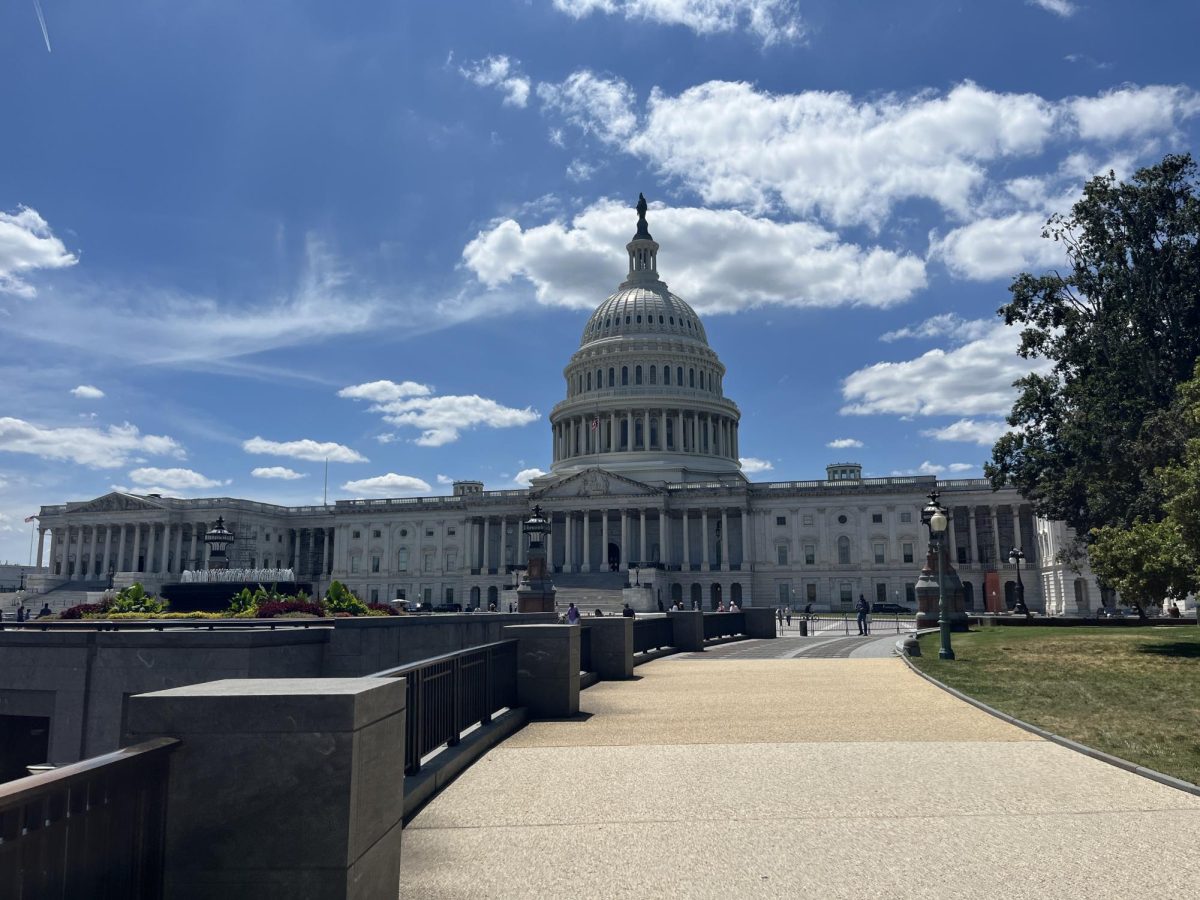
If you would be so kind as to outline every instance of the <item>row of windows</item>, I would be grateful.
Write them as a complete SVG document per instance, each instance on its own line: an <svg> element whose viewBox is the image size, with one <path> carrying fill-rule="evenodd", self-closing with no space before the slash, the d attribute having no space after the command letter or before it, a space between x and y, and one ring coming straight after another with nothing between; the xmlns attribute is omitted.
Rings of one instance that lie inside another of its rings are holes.
<svg viewBox="0 0 1200 900"><path fill-rule="evenodd" d="M401 548L396 554L396 572L407 572L409 565L409 552L407 548ZM422 566L421 571L430 572L435 571L436 553L432 551L428 551L422 554ZM454 571L457 567L457 551L448 549L445 553L444 571ZM362 558L356 553L350 556L349 561L351 574L361 573L363 564ZM378 555L371 555L369 562L369 572L378 574L381 570L382 557Z"/></svg>
<svg viewBox="0 0 1200 900"><path fill-rule="evenodd" d="M829 598L838 600L844 606L851 606L855 600L853 584L849 582L842 582L838 584L836 597ZM800 599L795 596L790 582L778 582L778 599L781 606L788 606ZM814 583L806 583L803 602L815 604L818 600L818 586ZM888 584L880 582L875 585L874 594L876 602L888 602ZM915 583L905 583L905 603L913 607L916 603ZM899 601L899 592L897 588L892 599Z"/></svg>
<svg viewBox="0 0 1200 900"><path fill-rule="evenodd" d="M900 513L900 523L907 524L912 522L912 511L904 511ZM871 520L872 524L882 524L884 520L883 513L871 513ZM814 526L814 516L809 514L802 515L802 524L805 526ZM787 525L787 516L775 516L776 526L783 527ZM844 515L839 515L837 520L839 524L845 525L849 519Z"/></svg>
<svg viewBox="0 0 1200 900"><path fill-rule="evenodd" d="M622 317L625 325L640 324L655 324L657 318L657 324L674 326L676 322L675 315L653 314L639 314L627 314ZM603 330L610 328L615 323L617 327L621 325L622 316L606 316L602 324L598 319L592 324L590 334L597 334ZM679 316L679 324L689 330L698 330L698 323L694 327L692 319L684 316Z"/></svg>
<svg viewBox="0 0 1200 900"><path fill-rule="evenodd" d="M352 540L361 540L363 532L361 529L354 529L351 533ZM371 538L378 539L382 537L382 529L371 529ZM436 536L436 530L433 528L425 528L425 536L431 538ZM456 536L456 526L448 526L446 530L447 536ZM401 528L398 535L402 538L408 537L410 532L408 528Z"/></svg>
<svg viewBox="0 0 1200 900"><path fill-rule="evenodd" d="M849 538L842 536L837 541L838 565L847 565L851 563L851 547ZM886 552L886 542L875 542L872 546L873 559L876 564L883 564L887 563ZM903 563L912 563L914 559L914 544L910 542L904 542L901 546L901 554ZM816 545L812 544L804 544L803 549L805 565L815 565ZM777 549L777 564L782 565L788 565L789 548L787 544L778 544Z"/></svg>
<svg viewBox="0 0 1200 900"><path fill-rule="evenodd" d="M619 373L619 386L629 386L631 376L633 385L658 385L660 377L662 385L684 386L684 368L676 365L673 375L671 366L665 365L661 367L636 365L631 371L629 366L621 366ZM577 374L572 385L572 395L595 389L611 388L618 386L618 370L614 367L608 367L606 380L604 369L596 369L594 379L591 371ZM687 368L687 387L720 393L720 378L713 372L703 369Z"/></svg>

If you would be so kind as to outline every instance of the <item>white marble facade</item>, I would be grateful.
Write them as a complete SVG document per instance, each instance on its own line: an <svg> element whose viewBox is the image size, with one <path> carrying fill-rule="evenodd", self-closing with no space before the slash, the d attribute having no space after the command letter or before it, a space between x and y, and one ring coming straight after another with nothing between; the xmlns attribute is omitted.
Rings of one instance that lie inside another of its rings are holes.
<svg viewBox="0 0 1200 900"><path fill-rule="evenodd" d="M537 502L553 520L550 561L563 584L614 588L634 569L633 580L651 584L645 605L698 599L705 608L735 599L747 604L846 609L862 594L870 600L916 604L912 592L924 557L927 538L919 512L935 486L952 514L951 554L966 585L968 607L982 610L987 587L1013 598L1015 573L1007 561L1010 547L1023 547L1023 574L1028 605L1063 612L1094 608L1100 594L1091 578L1081 596L1053 558L1058 525L1037 520L1014 490L992 491L986 480L937 480L931 476L863 478L856 463L832 463L821 480L751 483L739 471L738 407L722 393L725 372L696 313L660 280L657 270L658 245L649 234L642 207L636 237L627 245L629 276L589 319L565 371L567 398L550 413L552 469L528 490L485 491L479 481L456 482L452 496L338 501L330 505L293 508L229 498L184 499L114 493L89 501L41 508L37 564L48 566L45 587L69 581L92 585L140 580L152 586L176 580L182 570L203 565L205 529L221 515L238 540L230 549L231 566L290 568L321 590L336 577L369 601L403 599L485 606L513 583L526 558L519 524Z"/></svg>

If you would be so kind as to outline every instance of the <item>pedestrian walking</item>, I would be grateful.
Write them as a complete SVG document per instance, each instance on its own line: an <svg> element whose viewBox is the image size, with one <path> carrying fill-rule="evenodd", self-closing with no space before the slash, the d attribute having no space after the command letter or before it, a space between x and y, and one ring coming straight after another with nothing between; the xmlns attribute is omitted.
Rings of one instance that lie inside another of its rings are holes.
<svg viewBox="0 0 1200 900"><path fill-rule="evenodd" d="M781 628L783 624L783 609L778 607L777 612L777 623Z"/></svg>
<svg viewBox="0 0 1200 900"><path fill-rule="evenodd" d="M860 635L865 635L869 634L869 625L868 621L869 607L864 595L860 594L860 597L855 607L857 614L857 623Z"/></svg>
<svg viewBox="0 0 1200 900"><path fill-rule="evenodd" d="M579 623L580 615L578 610L573 602L570 602L566 614L566 624L573 625Z"/></svg>
<svg viewBox="0 0 1200 900"><path fill-rule="evenodd" d="M785 612L785 617L787 626L790 627L792 623L792 612L789 606Z"/></svg>

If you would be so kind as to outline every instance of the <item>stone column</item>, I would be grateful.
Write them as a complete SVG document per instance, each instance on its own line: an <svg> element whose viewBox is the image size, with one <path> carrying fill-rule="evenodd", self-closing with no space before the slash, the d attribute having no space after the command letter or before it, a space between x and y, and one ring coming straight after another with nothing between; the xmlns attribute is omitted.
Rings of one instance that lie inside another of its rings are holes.
<svg viewBox="0 0 1200 900"><path fill-rule="evenodd" d="M146 552L145 573L148 575L156 572L154 558L156 546L156 523L151 522L147 524L147 539Z"/></svg>
<svg viewBox="0 0 1200 900"><path fill-rule="evenodd" d="M721 571L726 572L731 571L730 566L730 547L731 543L728 525L727 509L722 507L721 512L722 544L721 563Z"/></svg>
<svg viewBox="0 0 1200 900"><path fill-rule="evenodd" d="M573 571L574 560L573 543L573 514L569 512L564 512L563 517L563 536L564 540L563 544L564 548L563 559L563 572L568 573Z"/></svg>
<svg viewBox="0 0 1200 900"><path fill-rule="evenodd" d="M1013 523L1014 546L1023 550L1022 541L1020 519L1020 504L1012 504L1010 507ZM1025 554L1028 556L1031 554Z"/></svg>
<svg viewBox="0 0 1200 900"><path fill-rule="evenodd" d="M675 432L675 440L673 450L676 452L682 452L684 447L683 441L684 435L684 418L682 410L678 410L676 413L677 422Z"/></svg>
<svg viewBox="0 0 1200 900"><path fill-rule="evenodd" d="M133 543L131 565L130 571L139 572L138 564L141 546L141 523L133 523Z"/></svg>
<svg viewBox="0 0 1200 900"><path fill-rule="evenodd" d="M609 429L608 440L610 453L616 451L616 444L617 424L615 412L609 412Z"/></svg>
<svg viewBox="0 0 1200 900"><path fill-rule="evenodd" d="M481 568L484 575L491 569L489 555L490 531L490 518L485 517L483 521L483 535L482 558Z"/></svg>
<svg viewBox="0 0 1200 900"><path fill-rule="evenodd" d="M99 527L94 524L91 527L91 540L85 580L87 580L94 576L96 568L96 558L98 546L98 537Z"/></svg>
<svg viewBox="0 0 1200 900"><path fill-rule="evenodd" d="M947 526L947 544L951 562L954 566L958 564L953 511L954 507L949 507L947 510L948 521Z"/></svg>
<svg viewBox="0 0 1200 900"><path fill-rule="evenodd" d="M44 539L45 533L47 529L39 524L38 529L38 541L36 561L36 565L39 569L43 567Z"/></svg>
<svg viewBox="0 0 1200 900"><path fill-rule="evenodd" d="M499 524L500 536L499 557L500 555L499 568L501 573L506 572L507 562L507 517L501 515Z"/></svg>
<svg viewBox="0 0 1200 900"><path fill-rule="evenodd" d="M608 546L609 542L608 521L608 508L601 510L602 526L602 542L600 571L608 571Z"/></svg>
<svg viewBox="0 0 1200 900"><path fill-rule="evenodd" d="M197 557L198 550L197 545L198 541L199 527L197 523L191 523L191 530L190 549L188 563L197 570L202 569Z"/></svg>
<svg viewBox="0 0 1200 900"><path fill-rule="evenodd" d="M545 549L546 557L547 573L551 575L554 571L555 562L554 547L554 533L553 529L547 537ZM553 526L553 512L551 511L545 514L549 523Z"/></svg>
<svg viewBox="0 0 1200 900"><path fill-rule="evenodd" d="M649 408L643 410L642 414L643 424L643 441L642 446L643 450L650 450L650 423Z"/></svg>
<svg viewBox="0 0 1200 900"><path fill-rule="evenodd" d="M122 524L118 526L119 530L117 556L115 563L115 571L126 571L124 568L125 563L126 537L127 530L126 525Z"/></svg>
<svg viewBox="0 0 1200 900"><path fill-rule="evenodd" d="M1001 567L1002 559L1000 552L998 509L995 505L989 507L993 535L994 559L994 565L997 570Z"/></svg>
<svg viewBox="0 0 1200 900"><path fill-rule="evenodd" d="M633 447L633 439L634 435L632 410L625 411L626 435L625 451L631 451ZM625 548L622 546L622 556L625 556Z"/></svg>
<svg viewBox="0 0 1200 900"><path fill-rule="evenodd" d="M690 518L688 510L684 509L681 514L683 562L682 566L684 571L690 571L691 564L690 541Z"/></svg>
<svg viewBox="0 0 1200 900"><path fill-rule="evenodd" d="M751 558L751 552L750 535L752 528L752 517L748 509L740 510L740 514L742 533L742 558L740 562L743 571L747 570L747 565Z"/></svg>
<svg viewBox="0 0 1200 900"><path fill-rule="evenodd" d="M322 538L321 573L325 572L328 566L329 560L329 532L327 528L321 528Z"/></svg>
<svg viewBox="0 0 1200 900"><path fill-rule="evenodd" d="M58 574L65 577L67 570L66 545L60 536L62 530L58 529L52 529L51 536L50 567L53 569L55 563L59 558L60 547L63 548L61 558L62 562Z"/></svg>
<svg viewBox="0 0 1200 900"><path fill-rule="evenodd" d="M707 509L703 509L701 518L702 528L701 550L702 548L702 570L706 572L710 571L709 548L708 515Z"/></svg>
<svg viewBox="0 0 1200 900"><path fill-rule="evenodd" d="M328 534L332 547L330 548L329 559L327 566L326 574L332 576L334 558L338 550L338 541L335 528L332 527L327 529Z"/></svg>
<svg viewBox="0 0 1200 900"><path fill-rule="evenodd" d="M641 508L639 512L640 517L639 526L639 561L643 567L647 561L647 547L646 508Z"/></svg>
<svg viewBox="0 0 1200 900"><path fill-rule="evenodd" d="M175 553L176 573L181 573L183 570L183 523L176 523L176 540Z"/></svg>
<svg viewBox="0 0 1200 900"><path fill-rule="evenodd" d="M967 506L969 528L970 558L970 564L975 565L979 563L978 543L976 517L974 506Z"/></svg>
<svg viewBox="0 0 1200 900"><path fill-rule="evenodd" d="M620 533L621 537L620 556L620 563L619 568L623 573L628 571L629 550L628 527L628 517L627 510L623 508L620 511Z"/></svg>
<svg viewBox="0 0 1200 900"><path fill-rule="evenodd" d="M590 512L585 509L582 513L582 527L583 537L582 560L581 572L591 572L590 558Z"/></svg>

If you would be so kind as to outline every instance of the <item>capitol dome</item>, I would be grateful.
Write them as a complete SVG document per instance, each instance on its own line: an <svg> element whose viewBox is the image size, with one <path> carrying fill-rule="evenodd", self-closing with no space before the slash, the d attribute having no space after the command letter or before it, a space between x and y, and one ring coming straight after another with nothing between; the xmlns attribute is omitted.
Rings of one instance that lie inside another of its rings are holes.
<svg viewBox="0 0 1200 900"><path fill-rule="evenodd" d="M692 481L740 477L737 433L740 413L736 405L722 394L725 368L709 345L704 327L694 310L663 283L657 271L658 244L649 233L644 197L639 199L637 232L627 248L630 269L625 280L588 318L578 348L566 368L567 396L549 415L554 437L552 475L564 475L596 466L648 482Z"/></svg>

